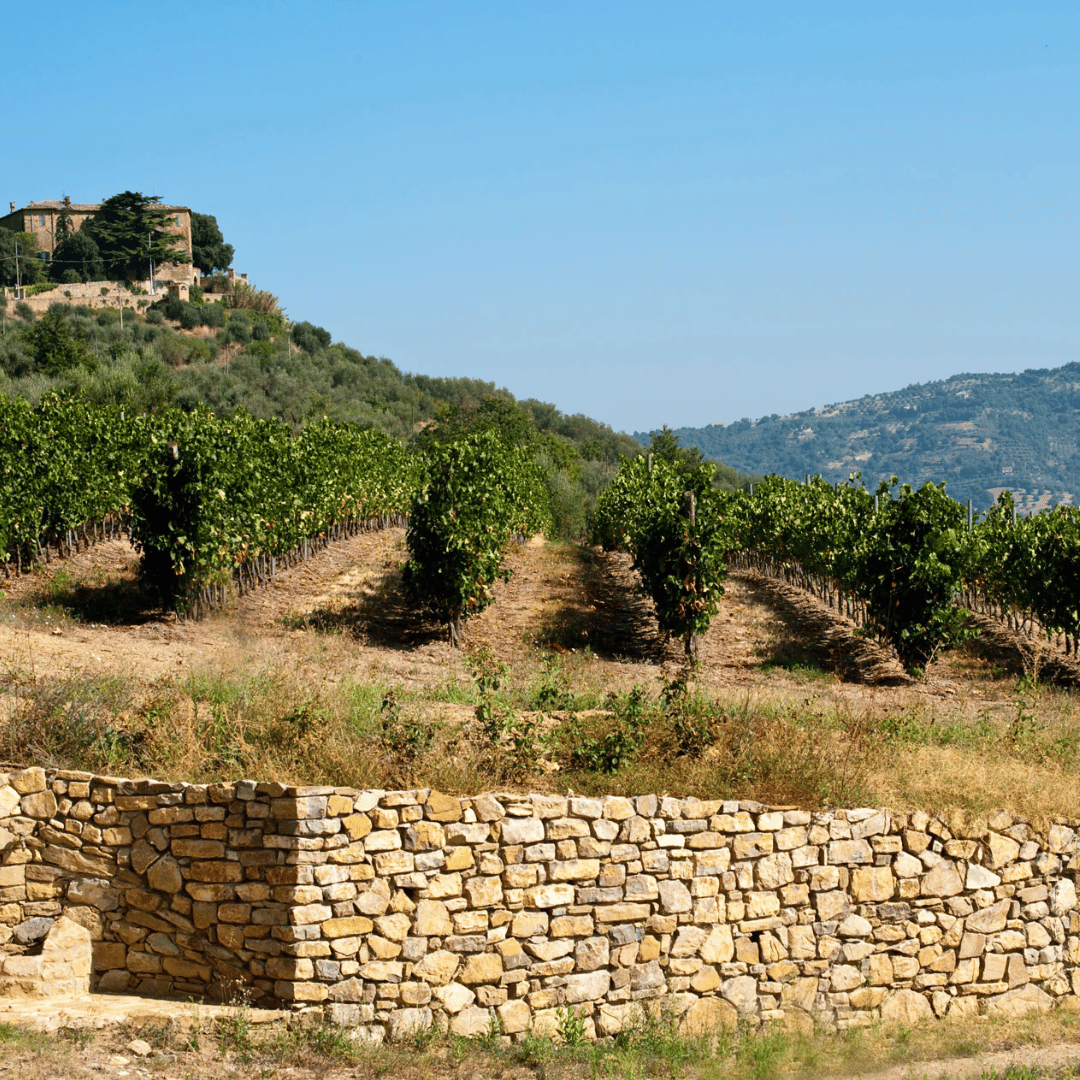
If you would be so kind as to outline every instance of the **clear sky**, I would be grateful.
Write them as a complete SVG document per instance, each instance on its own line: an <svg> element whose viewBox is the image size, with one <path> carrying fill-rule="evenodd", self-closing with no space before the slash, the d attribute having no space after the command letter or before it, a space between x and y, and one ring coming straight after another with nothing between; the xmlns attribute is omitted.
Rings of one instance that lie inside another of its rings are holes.
<svg viewBox="0 0 1080 1080"><path fill-rule="evenodd" d="M482 378L628 430L713 423L792 411L968 371L1015 371L1079 360L1080 4L1069 2L694 2L450 0L79 3L64 0L9 16L4 146L0 205L62 196L89 203L130 188L216 216L241 270L281 298L291 319L308 319L366 353L390 357L406 371Z"/></svg>

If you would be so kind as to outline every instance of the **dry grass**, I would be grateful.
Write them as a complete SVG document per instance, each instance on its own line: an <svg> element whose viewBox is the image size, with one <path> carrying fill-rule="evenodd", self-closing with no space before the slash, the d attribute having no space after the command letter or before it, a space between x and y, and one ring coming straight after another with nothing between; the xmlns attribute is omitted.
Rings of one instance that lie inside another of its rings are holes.
<svg viewBox="0 0 1080 1080"><path fill-rule="evenodd" d="M986 710L975 719L934 714L914 698L908 708L870 702L857 711L829 697L786 690L775 697L758 690L720 697L672 684L605 696L588 657L555 657L516 674L483 653L474 663L474 683L452 678L436 688L334 678L328 671L314 679L310 668L280 663L239 674L201 674L143 685L121 676L23 677L11 671L0 733L0 760L201 782L248 777L359 787L426 786L463 795L494 787L588 793L660 793L746 799L811 808L868 804L974 814L1005 805L1037 822L1076 815L1070 781L1080 747L1080 722L1073 694L1022 687L1012 709Z"/></svg>
<svg viewBox="0 0 1080 1080"><path fill-rule="evenodd" d="M767 1027L689 1034L681 1031L669 1013L645 1018L618 1037L600 1044L566 1045L562 1039L528 1035L516 1043L495 1034L468 1039L433 1032L396 1045L369 1047L354 1042L347 1030L309 1021L256 1025L242 1012L226 1020L114 1027L95 1031L73 1028L48 1036L0 1022L0 1074L38 1080L56 1076L89 1077L136 1066L155 1075L182 1075L195 1080L222 1080L226 1077L290 1075L295 1080L362 1080L389 1075L409 1080L496 1076L524 1080L575 1080L583 1076L636 1079L648 1076L684 1077L688 1080L754 1080L867 1077L877 1080L907 1080L912 1076L939 1078L982 1077L1053 1080L1076 1076L1080 1057L1078 1014L1064 1011L1020 1020L946 1020L910 1029L877 1024L840 1033ZM129 1045L133 1038L143 1039L153 1048L150 1056L135 1060Z"/></svg>

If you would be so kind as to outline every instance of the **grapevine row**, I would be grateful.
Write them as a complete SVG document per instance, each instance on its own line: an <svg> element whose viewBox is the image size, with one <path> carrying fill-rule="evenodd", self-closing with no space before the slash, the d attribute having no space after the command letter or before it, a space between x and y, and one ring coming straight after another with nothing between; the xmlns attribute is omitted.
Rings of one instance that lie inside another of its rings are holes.
<svg viewBox="0 0 1080 1080"><path fill-rule="evenodd" d="M701 467L679 474L671 464L640 459L623 462L619 475L601 499L594 523L594 540L605 547L631 552L645 592L653 597L660 629L681 633L692 656L693 640L707 628L723 588L724 565L752 568L810 591L883 643L892 646L908 672L923 670L941 650L952 647L974 633L963 605L994 613L1011 625L1063 637L1066 652L1077 655L1080 632L1080 513L1065 506L1017 521L1007 494L986 517L970 526L964 508L947 496L943 485L925 484L917 490L891 479L872 494L856 477L836 487L817 478L805 485L774 476L755 486L755 491L723 495L710 489ZM691 492L696 506L696 519L685 509Z"/></svg>
<svg viewBox="0 0 1080 1080"><path fill-rule="evenodd" d="M548 498L541 469L534 458L522 447L510 444L492 430L466 436L447 445L436 445L429 451L410 511L407 539L410 557L403 574L407 594L448 628L451 644L460 645L465 621L491 603L494 581L510 577L503 565L504 552L513 536L523 539L543 529L548 521Z"/></svg>

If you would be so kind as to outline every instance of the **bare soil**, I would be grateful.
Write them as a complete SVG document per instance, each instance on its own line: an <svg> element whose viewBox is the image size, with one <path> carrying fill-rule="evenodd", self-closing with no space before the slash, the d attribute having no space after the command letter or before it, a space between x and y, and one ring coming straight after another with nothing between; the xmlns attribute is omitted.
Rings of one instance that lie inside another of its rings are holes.
<svg viewBox="0 0 1080 1080"><path fill-rule="evenodd" d="M0 672L120 674L148 684L198 671L226 671L287 663L317 679L377 679L388 684L440 686L469 679L462 651L451 648L443 628L420 615L402 596L400 568L406 557L403 529L388 529L340 541L197 623L153 607L137 587L137 555L126 541L107 541L33 574L6 579L0 601ZM1046 651L991 620L976 616L981 638L934 663L924 680L905 676L891 651L860 635L855 625L801 590L750 572L732 572L720 610L700 645L702 687L711 693L806 697L806 693L856 709L918 703L932 711L969 712L1010 706L1017 676L1038 666L1042 675L1067 685L1080 683L1080 667L1059 652ZM613 689L675 677L683 668L682 644L658 633L650 599L639 594L627 555L532 542L509 553L510 579L495 586L496 602L467 623L466 649L486 648L513 668L534 666L544 654L563 654L581 676Z"/></svg>

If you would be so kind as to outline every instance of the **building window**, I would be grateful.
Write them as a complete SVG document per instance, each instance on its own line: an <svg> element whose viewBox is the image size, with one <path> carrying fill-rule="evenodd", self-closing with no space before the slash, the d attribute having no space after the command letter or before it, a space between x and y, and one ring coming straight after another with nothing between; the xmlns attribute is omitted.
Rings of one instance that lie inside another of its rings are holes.
<svg viewBox="0 0 1080 1080"><path fill-rule="evenodd" d="M175 225L180 228L181 225L181 214L176 214L175 217Z"/></svg>
<svg viewBox="0 0 1080 1080"><path fill-rule="evenodd" d="M46 222L45 215L41 214L43 215L38 215L38 223L39 227L44 227Z"/></svg>

